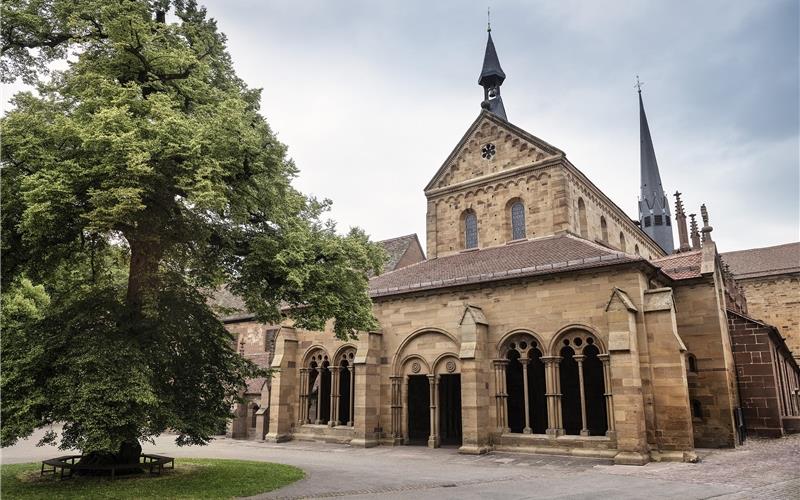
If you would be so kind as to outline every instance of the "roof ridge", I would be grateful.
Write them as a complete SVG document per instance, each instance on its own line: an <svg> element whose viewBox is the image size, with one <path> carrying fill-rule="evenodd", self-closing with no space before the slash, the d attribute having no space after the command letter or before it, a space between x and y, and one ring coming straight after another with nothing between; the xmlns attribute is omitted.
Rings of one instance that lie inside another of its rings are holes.
<svg viewBox="0 0 800 500"><path fill-rule="evenodd" d="M739 250L735 250L722 253L723 256L727 255L758 251L759 250L765 250L774 249L782 247L800 246L800 242L791 242L787 243L780 244L763 247L758 247L747 249Z"/></svg>
<svg viewBox="0 0 800 500"><path fill-rule="evenodd" d="M417 233L411 233L404 235L382 240L375 241L375 243L385 243L397 240L409 238L413 237L417 237Z"/></svg>

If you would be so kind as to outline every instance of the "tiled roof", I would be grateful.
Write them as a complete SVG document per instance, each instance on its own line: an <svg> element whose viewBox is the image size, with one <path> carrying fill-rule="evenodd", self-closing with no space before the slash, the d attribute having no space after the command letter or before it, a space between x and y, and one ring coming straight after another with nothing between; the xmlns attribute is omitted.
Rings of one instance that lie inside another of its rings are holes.
<svg viewBox="0 0 800 500"><path fill-rule="evenodd" d="M410 246L415 245L419 246L419 242L416 234L412 234L376 242L382 246L388 255L388 259L384 267L384 272L392 271L396 269L398 264Z"/></svg>
<svg viewBox="0 0 800 500"><path fill-rule="evenodd" d="M769 247L722 253L723 262L728 264L735 278L741 279L800 272L800 242Z"/></svg>
<svg viewBox="0 0 800 500"><path fill-rule="evenodd" d="M696 278L701 276L702 249L683 253L670 255L650 262L658 267L671 278L677 280Z"/></svg>
<svg viewBox="0 0 800 500"><path fill-rule="evenodd" d="M637 256L621 253L570 235L561 235L489 248L462 252L457 254L431 259L375 277L370 280L370 296L377 297L455 286L546 274L644 260Z"/></svg>

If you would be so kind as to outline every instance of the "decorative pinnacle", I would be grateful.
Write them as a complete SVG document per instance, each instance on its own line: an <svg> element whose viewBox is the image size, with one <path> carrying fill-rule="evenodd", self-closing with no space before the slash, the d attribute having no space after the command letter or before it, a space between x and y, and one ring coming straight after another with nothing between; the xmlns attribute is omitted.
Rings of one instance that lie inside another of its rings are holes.
<svg viewBox="0 0 800 500"><path fill-rule="evenodd" d="M709 224L709 219L707 209L705 204L701 204L701 215L703 222L704 226L708 226Z"/></svg>
<svg viewBox="0 0 800 500"><path fill-rule="evenodd" d="M491 33L491 22L490 11L490 7L487 7L487 32Z"/></svg>
<svg viewBox="0 0 800 500"><path fill-rule="evenodd" d="M681 215L684 211L684 209L682 201L680 198L681 194L680 192L676 191L674 195L676 200L676 212L681 213Z"/></svg>
<svg viewBox="0 0 800 500"><path fill-rule="evenodd" d="M639 76L637 73L636 78L636 82L634 86L637 90L638 93L641 94L641 89L644 84L644 82L642 82L639 80Z"/></svg>

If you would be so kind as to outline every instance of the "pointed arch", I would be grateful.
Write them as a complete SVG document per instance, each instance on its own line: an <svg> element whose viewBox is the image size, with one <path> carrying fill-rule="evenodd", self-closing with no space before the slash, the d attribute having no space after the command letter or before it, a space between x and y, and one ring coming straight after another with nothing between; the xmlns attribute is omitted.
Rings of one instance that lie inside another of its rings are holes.
<svg viewBox="0 0 800 500"><path fill-rule="evenodd" d="M586 209L585 203L582 197L578 197L578 219L579 231L582 238L588 239L588 225Z"/></svg>

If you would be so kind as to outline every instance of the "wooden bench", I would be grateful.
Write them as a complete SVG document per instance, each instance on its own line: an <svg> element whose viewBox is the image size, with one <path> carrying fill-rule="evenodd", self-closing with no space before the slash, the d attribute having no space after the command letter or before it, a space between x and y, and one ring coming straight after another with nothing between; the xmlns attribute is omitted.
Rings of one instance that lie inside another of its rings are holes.
<svg viewBox="0 0 800 500"><path fill-rule="evenodd" d="M164 468L174 469L174 458L160 455L150 454L140 454L139 464L125 464L91 465L76 463L83 455L68 455L42 461L40 476L51 473L54 477L58 473L60 479L71 478L76 470L84 470L109 471L112 480L116 478L116 474L118 470L126 470L135 468L146 469L150 475L159 475L163 472ZM65 476L65 470L69 472Z"/></svg>

